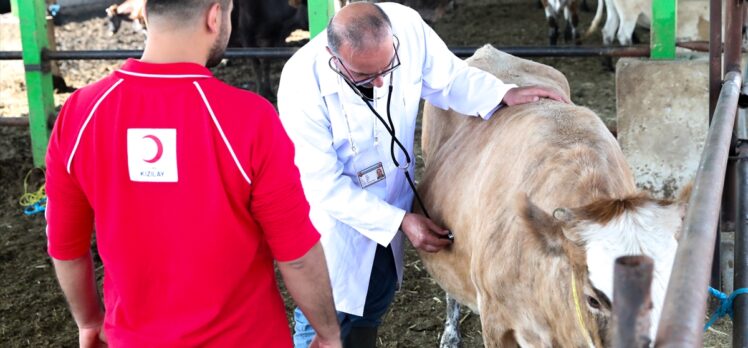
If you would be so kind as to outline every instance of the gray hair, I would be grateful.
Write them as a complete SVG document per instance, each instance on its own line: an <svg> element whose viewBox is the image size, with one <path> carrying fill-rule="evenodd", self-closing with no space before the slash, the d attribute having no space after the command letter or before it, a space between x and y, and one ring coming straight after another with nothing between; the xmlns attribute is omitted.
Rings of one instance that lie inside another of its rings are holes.
<svg viewBox="0 0 748 348"><path fill-rule="evenodd" d="M330 20L327 30L328 47L337 54L340 48L344 43L350 45L353 50L369 47L370 43L374 42L378 42L392 32L392 26L389 18L383 10L379 6L373 5L376 11L368 12L353 18L347 26L334 23L334 18Z"/></svg>

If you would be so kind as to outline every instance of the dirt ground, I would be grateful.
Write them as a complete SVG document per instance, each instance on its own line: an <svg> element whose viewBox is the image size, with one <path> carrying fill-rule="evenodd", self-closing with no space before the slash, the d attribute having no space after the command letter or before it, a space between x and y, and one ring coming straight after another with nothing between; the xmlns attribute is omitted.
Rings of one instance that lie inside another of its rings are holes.
<svg viewBox="0 0 748 348"><path fill-rule="evenodd" d="M77 341L76 329L57 284L45 248L44 222L42 215L24 216L17 201L23 192L23 179L32 166L29 140L25 129L0 127L0 347L74 347ZM449 46L477 46L488 43L500 46L547 45L547 30L542 9L535 8L535 0L458 0L458 7L433 26ZM404 284L380 331L380 347L434 347L438 345L444 314L443 294L427 273L413 250L409 249L406 256L406 267ZM537 60L561 70L570 81L573 100L578 104L590 107L610 126L615 126L614 74L603 68L599 59L550 58ZM102 8L66 13L63 25L57 28L58 49L142 49L144 38L125 22L119 34L112 36L107 34ZM19 116L27 113L24 84L12 78L14 69L0 62L0 116ZM61 63L61 70L68 84L78 88L101 78L120 65L121 61L66 61ZM239 61L213 69L217 76L239 87L253 89L255 85L251 68L245 62ZM465 347L482 347L479 317L463 310L462 329ZM705 347L726 347L730 345L731 327L728 320L721 320L714 331L706 333ZM592 13L581 13L581 26L584 30L591 20ZM34 189L41 183L40 175L32 175L30 182ZM277 61L274 68L274 78L276 85L282 63ZM58 93L55 98L58 106L70 95ZM599 45L599 34L585 44ZM9 33L0 31L0 39L9 37Z"/></svg>

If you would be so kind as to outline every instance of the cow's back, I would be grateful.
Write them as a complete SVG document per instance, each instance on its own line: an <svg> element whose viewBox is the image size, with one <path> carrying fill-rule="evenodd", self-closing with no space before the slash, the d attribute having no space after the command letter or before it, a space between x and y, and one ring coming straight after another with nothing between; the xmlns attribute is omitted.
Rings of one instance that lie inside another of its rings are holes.
<svg viewBox="0 0 748 348"><path fill-rule="evenodd" d="M570 90L566 78L557 70L549 66L516 57L495 49L489 44L481 48L471 57L467 61L470 66L489 72L504 82L515 84L519 86L541 85L556 89L560 93L569 96ZM458 127L467 122L466 118L457 117L447 118L442 116L448 114L460 115L459 113L445 111L426 103L424 110L422 141L422 149L425 161L427 161L431 148L437 147Z"/></svg>
<svg viewBox="0 0 748 348"><path fill-rule="evenodd" d="M450 249L434 254L421 253L424 262L439 284L459 301L476 309L476 284L486 281L505 288L495 290L506 294L519 293L532 297L526 293L528 283L536 284L544 272L531 272L539 268L543 270L541 250L532 246L536 242L517 220L517 199L526 195L543 210L552 212L554 208L581 206L603 196L624 196L636 191L631 173L614 138L596 115L588 109L549 100L534 103L502 108L488 122L427 106L424 115L423 141L425 168L419 189L434 220L453 231L456 241ZM484 46L469 63L492 73L508 83L551 86L568 95L568 84L562 74L552 68L505 54ZM490 279L477 279L477 275L487 275ZM480 264L487 260L494 260L488 264Z"/></svg>

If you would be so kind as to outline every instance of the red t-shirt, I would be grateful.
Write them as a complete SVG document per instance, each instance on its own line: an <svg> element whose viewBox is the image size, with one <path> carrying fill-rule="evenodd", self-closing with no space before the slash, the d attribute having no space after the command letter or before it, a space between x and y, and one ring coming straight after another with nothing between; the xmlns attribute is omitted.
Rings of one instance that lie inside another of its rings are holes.
<svg viewBox="0 0 748 348"><path fill-rule="evenodd" d="M302 257L320 238L308 217L309 209L293 159L294 150L272 105L260 97L220 82L204 67L191 63L151 64L129 59L122 68L100 81L77 91L66 101L54 128L47 155L47 219L48 251L51 257L65 261L86 255L94 226L99 253L104 263L105 330L112 346L149 347L217 346L222 347L291 347L291 341L283 303L274 277L273 260L287 261Z"/></svg>

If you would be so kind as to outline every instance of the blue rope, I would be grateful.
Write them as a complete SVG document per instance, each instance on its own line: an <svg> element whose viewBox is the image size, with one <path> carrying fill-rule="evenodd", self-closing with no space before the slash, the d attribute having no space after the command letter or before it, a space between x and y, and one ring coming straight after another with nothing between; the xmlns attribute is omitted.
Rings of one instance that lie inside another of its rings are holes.
<svg viewBox="0 0 748 348"><path fill-rule="evenodd" d="M722 292L711 287L709 287L709 291L711 295L719 299L720 305L705 326L704 331L706 332L709 327L717 320L727 315L732 319L733 317L733 302L735 298L739 295L744 294L748 294L748 288L741 288L736 290L729 296Z"/></svg>
<svg viewBox="0 0 748 348"><path fill-rule="evenodd" d="M46 204L47 198L45 197L35 202L28 206L24 209L24 214L28 216L43 212L46 210Z"/></svg>

